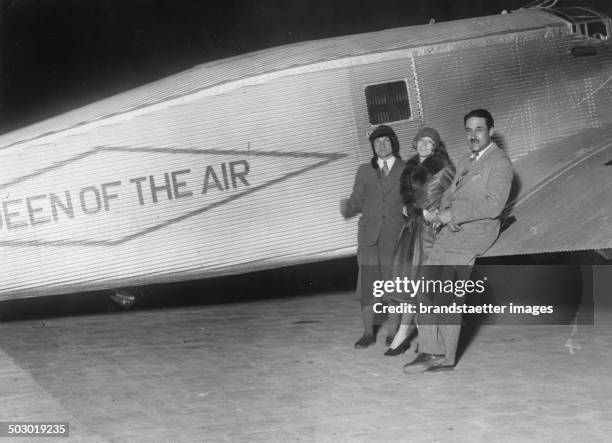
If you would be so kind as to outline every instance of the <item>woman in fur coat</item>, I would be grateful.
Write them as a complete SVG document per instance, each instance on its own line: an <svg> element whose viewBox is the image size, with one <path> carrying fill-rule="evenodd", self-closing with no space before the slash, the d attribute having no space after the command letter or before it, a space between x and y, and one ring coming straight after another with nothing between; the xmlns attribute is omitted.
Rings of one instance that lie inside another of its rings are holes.
<svg viewBox="0 0 612 443"><path fill-rule="evenodd" d="M437 131L426 127L419 131L414 140L414 146L417 153L408 160L400 179L400 192L405 206L404 213L406 221L397 243L393 263L393 277L407 277L414 280L418 278L421 265L426 261L427 255L433 244L438 230L426 220L428 214L438 208L443 193L451 184L455 173L455 169L449 158L446 150ZM384 355L398 355L406 350L409 345L409 338L414 328L413 322L415 314L403 314L401 324L390 347ZM407 294L401 294L396 301L409 302L414 299Z"/></svg>

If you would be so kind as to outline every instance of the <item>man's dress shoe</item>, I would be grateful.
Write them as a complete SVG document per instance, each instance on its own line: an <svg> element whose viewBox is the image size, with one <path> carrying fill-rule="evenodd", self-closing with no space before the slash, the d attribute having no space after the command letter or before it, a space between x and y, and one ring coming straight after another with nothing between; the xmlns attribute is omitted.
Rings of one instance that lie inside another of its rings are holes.
<svg viewBox="0 0 612 443"><path fill-rule="evenodd" d="M369 335L364 335L356 342L354 346L355 348L360 349L366 348L374 344L375 342L375 337L372 335L367 334Z"/></svg>
<svg viewBox="0 0 612 443"><path fill-rule="evenodd" d="M450 371L454 370L455 366L453 365L448 365L443 363L445 363L445 359L444 358L440 360L432 360L427 364L427 368L422 372L439 372Z"/></svg>
<svg viewBox="0 0 612 443"><path fill-rule="evenodd" d="M437 355L425 353L420 353L414 360L404 365L403 368L404 373L410 374L422 372L426 369L429 368L430 364L436 364L436 362L441 362L446 358L442 355Z"/></svg>
<svg viewBox="0 0 612 443"><path fill-rule="evenodd" d="M404 365L405 367L419 364L423 364L432 360L435 356L434 354L424 353L419 353L414 360Z"/></svg>

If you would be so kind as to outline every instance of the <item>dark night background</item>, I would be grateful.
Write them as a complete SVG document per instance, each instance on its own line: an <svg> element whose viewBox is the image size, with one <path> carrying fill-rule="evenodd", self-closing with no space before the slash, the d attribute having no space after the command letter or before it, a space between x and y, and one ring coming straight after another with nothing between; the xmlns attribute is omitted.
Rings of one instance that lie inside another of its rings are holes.
<svg viewBox="0 0 612 443"><path fill-rule="evenodd" d="M428 0L264 0L260 1L234 0L215 1L181 0L0 0L1 9L0 76L0 133L24 126L169 75L207 61L292 42L426 23L432 17L439 21L498 13L504 9L511 10L527 4L528 0ZM609 0L577 0L583 5L591 4L601 10L612 9Z"/></svg>

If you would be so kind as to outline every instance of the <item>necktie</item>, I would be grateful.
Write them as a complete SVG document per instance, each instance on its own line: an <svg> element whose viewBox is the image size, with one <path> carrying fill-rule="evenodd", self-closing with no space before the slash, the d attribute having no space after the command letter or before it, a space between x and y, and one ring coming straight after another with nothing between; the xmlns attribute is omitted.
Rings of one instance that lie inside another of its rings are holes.
<svg viewBox="0 0 612 443"><path fill-rule="evenodd" d="M477 152L475 152L470 156L469 161L472 162L478 159L479 153Z"/></svg>
<svg viewBox="0 0 612 443"><path fill-rule="evenodd" d="M389 173L389 168L386 161L387 160L383 161L383 167L382 169L386 177Z"/></svg>

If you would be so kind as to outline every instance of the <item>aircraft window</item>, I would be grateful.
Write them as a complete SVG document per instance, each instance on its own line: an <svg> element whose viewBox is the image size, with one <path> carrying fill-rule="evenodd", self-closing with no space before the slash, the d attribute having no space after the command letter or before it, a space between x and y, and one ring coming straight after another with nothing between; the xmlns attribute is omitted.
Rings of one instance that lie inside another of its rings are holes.
<svg viewBox="0 0 612 443"><path fill-rule="evenodd" d="M370 124L375 125L409 119L411 116L407 87L405 81L396 81L382 84L370 85L365 88L365 93Z"/></svg>
<svg viewBox="0 0 612 443"><path fill-rule="evenodd" d="M608 38L607 31L605 24L601 22L592 22L587 25L587 31L585 35L602 40L606 40Z"/></svg>

